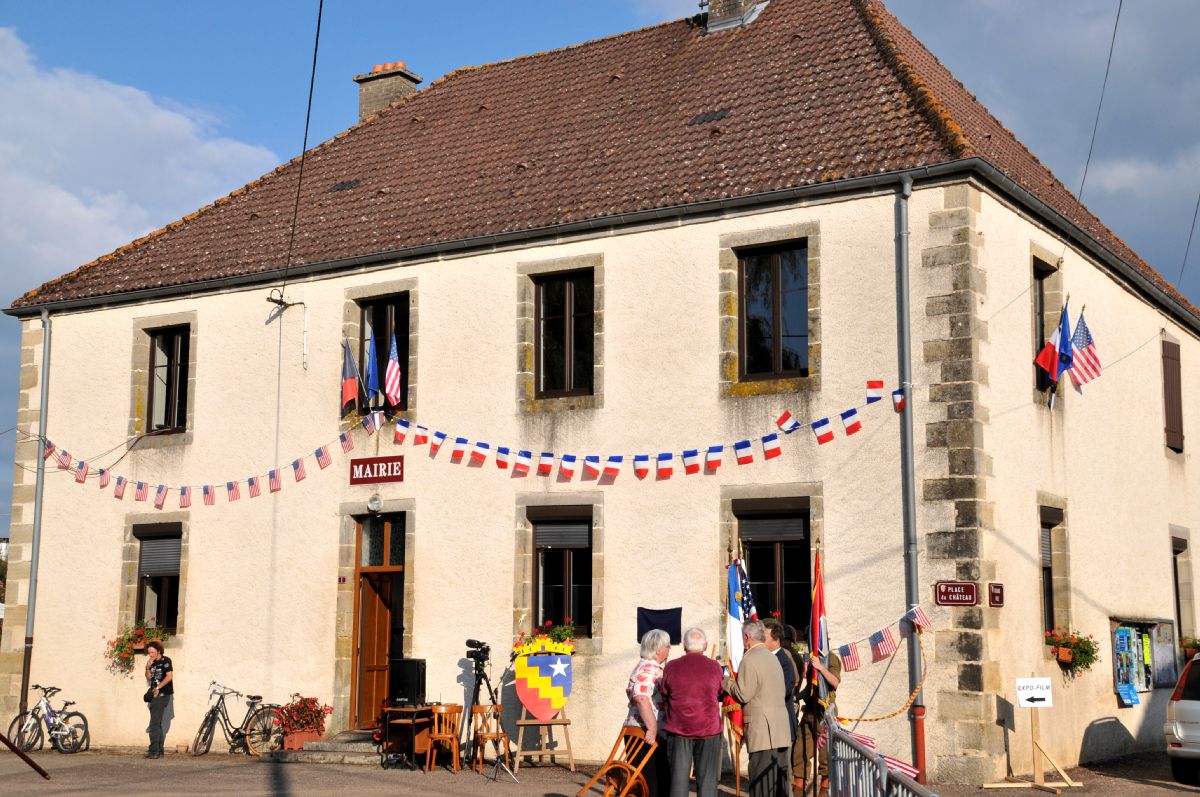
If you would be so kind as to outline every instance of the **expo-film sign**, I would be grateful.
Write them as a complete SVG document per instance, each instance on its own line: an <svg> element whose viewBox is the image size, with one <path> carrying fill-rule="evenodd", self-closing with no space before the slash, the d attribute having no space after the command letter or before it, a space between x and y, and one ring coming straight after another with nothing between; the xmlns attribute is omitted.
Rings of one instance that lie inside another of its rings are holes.
<svg viewBox="0 0 1200 797"><path fill-rule="evenodd" d="M404 459L403 455L354 459L350 460L350 475L349 484L354 485L401 482L404 478Z"/></svg>
<svg viewBox="0 0 1200 797"><path fill-rule="evenodd" d="M937 605L946 606L978 606L978 587L976 583L963 581L937 581L935 585L935 601Z"/></svg>

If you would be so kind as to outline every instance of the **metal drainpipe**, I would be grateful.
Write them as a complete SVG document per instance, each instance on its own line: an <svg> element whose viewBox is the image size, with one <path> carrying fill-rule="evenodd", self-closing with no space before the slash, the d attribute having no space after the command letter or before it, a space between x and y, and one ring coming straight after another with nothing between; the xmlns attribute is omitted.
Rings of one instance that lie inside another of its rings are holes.
<svg viewBox="0 0 1200 797"><path fill-rule="evenodd" d="M919 604L918 555L915 504L915 475L913 445L910 306L909 295L909 233L908 200L912 193L913 181L911 175L903 174L895 207L898 372L905 402L900 418L901 468L903 515L905 583L905 597L908 611ZM918 780L923 785L926 781L924 726L925 709L922 694L917 694L910 712L912 736L913 762L919 771ZM908 637L909 691L915 691L921 682L922 666L919 642L914 631Z"/></svg>
<svg viewBox="0 0 1200 797"><path fill-rule="evenodd" d="M48 310L42 309L41 314L43 337L38 432L39 436L35 491L35 497L30 562L29 589L27 608L26 629L19 710L23 714L28 708L28 698L35 617L45 466L45 452L51 332L51 327Z"/></svg>

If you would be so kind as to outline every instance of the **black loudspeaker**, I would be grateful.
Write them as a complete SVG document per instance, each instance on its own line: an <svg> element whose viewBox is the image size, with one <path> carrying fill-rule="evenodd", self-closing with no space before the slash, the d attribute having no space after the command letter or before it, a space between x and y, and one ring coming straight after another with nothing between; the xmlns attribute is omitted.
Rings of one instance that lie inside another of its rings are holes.
<svg viewBox="0 0 1200 797"><path fill-rule="evenodd" d="M399 658L390 660L390 688L393 704L397 706L416 706L425 704L426 686L426 660L420 659Z"/></svg>

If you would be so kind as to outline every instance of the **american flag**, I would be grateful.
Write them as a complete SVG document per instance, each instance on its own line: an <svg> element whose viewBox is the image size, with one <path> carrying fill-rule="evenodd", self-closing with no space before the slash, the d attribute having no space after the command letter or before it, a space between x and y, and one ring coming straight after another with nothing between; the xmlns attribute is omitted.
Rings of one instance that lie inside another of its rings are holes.
<svg viewBox="0 0 1200 797"><path fill-rule="evenodd" d="M59 449L57 456L57 463L59 468L64 470L69 468L72 460L72 458L68 451L64 449Z"/></svg>
<svg viewBox="0 0 1200 797"><path fill-rule="evenodd" d="M893 655L897 650L897 644L894 636L889 628L884 628L870 635L869 639L873 655L874 661L879 661L887 658Z"/></svg>
<svg viewBox="0 0 1200 797"><path fill-rule="evenodd" d="M123 498L127 482L124 476L118 476L114 488L114 498L118 500L124 499Z"/></svg>
<svg viewBox="0 0 1200 797"><path fill-rule="evenodd" d="M354 449L354 444L353 439L348 432L339 433L339 439L343 452L348 453Z"/></svg>
<svg viewBox="0 0 1200 797"><path fill-rule="evenodd" d="M102 489L106 488L110 482L111 478L111 471L101 468L99 471L99 487Z"/></svg>
<svg viewBox="0 0 1200 797"><path fill-rule="evenodd" d="M78 483L85 483L89 470L88 462L80 460L77 465L76 469L75 480Z"/></svg>
<svg viewBox="0 0 1200 797"><path fill-rule="evenodd" d="M861 662L856 642L841 646L838 650L838 654L842 662L844 672L851 672L857 670L861 667Z"/></svg>
<svg viewBox="0 0 1200 797"><path fill-rule="evenodd" d="M145 501L147 498L147 484L138 480L135 487L135 501Z"/></svg>
<svg viewBox="0 0 1200 797"><path fill-rule="evenodd" d="M179 489L179 508L184 509L189 508L191 504L191 491L189 486L181 486Z"/></svg>
<svg viewBox="0 0 1200 797"><path fill-rule="evenodd" d="M321 470L327 467L331 464L331 458L327 446L323 446L315 450L315 457Z"/></svg>
<svg viewBox="0 0 1200 797"><path fill-rule="evenodd" d="M369 436L375 432L377 428L377 420L375 412L370 412L362 419L361 424Z"/></svg>
<svg viewBox="0 0 1200 797"><path fill-rule="evenodd" d="M851 732L846 732L848 736L868 748L873 750L877 748L876 740L872 737L864 734L860 734Z"/></svg>
<svg viewBox="0 0 1200 797"><path fill-rule="evenodd" d="M268 475L269 491L273 493L281 490L282 486L280 474L278 469L270 469Z"/></svg>
<svg viewBox="0 0 1200 797"><path fill-rule="evenodd" d="M932 623L925 611L919 605L914 607L907 613L907 617L916 625L923 629L932 629Z"/></svg>
<svg viewBox="0 0 1200 797"><path fill-rule="evenodd" d="M203 504L207 506L211 506L215 505L215 488L211 485L204 485L202 488L202 492Z"/></svg>
<svg viewBox="0 0 1200 797"><path fill-rule="evenodd" d="M55 453L56 447L54 443L48 439L45 439L45 446L44 450L43 455L44 460L48 458Z"/></svg>
<svg viewBox="0 0 1200 797"><path fill-rule="evenodd" d="M1096 349L1094 340L1081 312L1079 319L1072 337L1071 344L1074 351L1073 365L1069 372L1075 384L1080 386L1100 376L1102 371L1102 367Z"/></svg>
<svg viewBox="0 0 1200 797"><path fill-rule="evenodd" d="M306 478L306 472L303 458L300 458L293 461L292 466L294 473L295 481L299 482Z"/></svg>
<svg viewBox="0 0 1200 797"><path fill-rule="evenodd" d="M393 407L399 407L401 399L401 373L395 336L391 336L391 345L385 375L384 393L387 400Z"/></svg>
<svg viewBox="0 0 1200 797"><path fill-rule="evenodd" d="M165 485L159 484L156 489L154 504L154 508L161 510L164 506L167 495L168 489Z"/></svg>
<svg viewBox="0 0 1200 797"><path fill-rule="evenodd" d="M394 439L394 443L401 444L405 442L406 436L412 424L407 420L399 417L395 422Z"/></svg>
<svg viewBox="0 0 1200 797"><path fill-rule="evenodd" d="M919 771L915 766L883 754L882 758L887 768L892 771L900 773L910 778L914 779L918 776Z"/></svg>
<svg viewBox="0 0 1200 797"><path fill-rule="evenodd" d="M228 481L226 485L227 495L227 500L230 502L236 501L240 499L240 486L238 481Z"/></svg>
<svg viewBox="0 0 1200 797"><path fill-rule="evenodd" d="M248 488L248 493L250 498L259 497L261 493L260 480L260 476L252 476L247 478Z"/></svg>

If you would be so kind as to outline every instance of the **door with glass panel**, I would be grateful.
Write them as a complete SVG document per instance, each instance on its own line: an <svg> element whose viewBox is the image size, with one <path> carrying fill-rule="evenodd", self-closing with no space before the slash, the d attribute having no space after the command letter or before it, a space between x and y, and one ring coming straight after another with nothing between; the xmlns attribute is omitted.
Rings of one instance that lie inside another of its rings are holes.
<svg viewBox="0 0 1200 797"><path fill-rule="evenodd" d="M373 515L357 518L355 628L355 641L352 671L352 726L361 728L373 727L383 702L389 698L390 661L402 656L403 619L405 516L400 513Z"/></svg>

